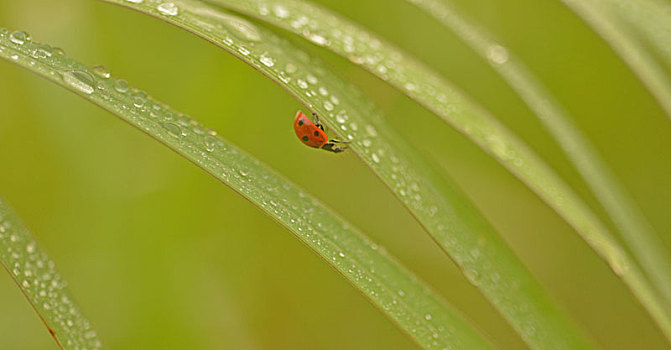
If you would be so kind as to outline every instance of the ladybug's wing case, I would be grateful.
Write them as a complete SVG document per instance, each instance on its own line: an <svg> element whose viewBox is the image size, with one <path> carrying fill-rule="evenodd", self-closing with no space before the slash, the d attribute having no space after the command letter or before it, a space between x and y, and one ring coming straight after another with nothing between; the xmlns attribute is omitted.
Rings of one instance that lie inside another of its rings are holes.
<svg viewBox="0 0 671 350"><path fill-rule="evenodd" d="M294 129L298 137L305 145L316 148L319 148L326 143L328 139L324 131L317 127L306 115L299 111L296 115L294 122Z"/></svg>

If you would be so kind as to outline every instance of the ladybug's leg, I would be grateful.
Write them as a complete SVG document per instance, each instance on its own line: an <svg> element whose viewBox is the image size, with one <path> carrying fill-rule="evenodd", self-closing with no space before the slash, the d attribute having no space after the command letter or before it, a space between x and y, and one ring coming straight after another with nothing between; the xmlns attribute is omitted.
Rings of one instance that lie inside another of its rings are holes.
<svg viewBox="0 0 671 350"><path fill-rule="evenodd" d="M343 141L332 139L328 141L334 143L350 144L352 142L348 141Z"/></svg>
<svg viewBox="0 0 671 350"><path fill-rule="evenodd" d="M322 125L319 120L319 116L317 114L313 112L312 114L314 118L315 119L314 124L323 131L325 131L323 126Z"/></svg>
<svg viewBox="0 0 671 350"><path fill-rule="evenodd" d="M344 146L336 145L334 142L334 140L330 140L330 141L324 144L321 148L328 151L336 153L344 152L343 151L348 148L348 146Z"/></svg>

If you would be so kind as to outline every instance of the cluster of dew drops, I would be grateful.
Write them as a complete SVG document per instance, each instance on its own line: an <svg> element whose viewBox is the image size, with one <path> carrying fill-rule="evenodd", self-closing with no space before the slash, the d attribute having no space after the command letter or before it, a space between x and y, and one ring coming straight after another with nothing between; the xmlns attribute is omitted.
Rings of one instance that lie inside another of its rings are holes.
<svg viewBox="0 0 671 350"><path fill-rule="evenodd" d="M382 168L391 170L389 176L401 197L407 197L416 209L423 207L423 203L418 182L408 177L407 166L397 157L393 155L393 150L379 142L372 142L378 137L377 129L372 125L361 121L363 132L359 132L359 123L350 120L348 111L339 105L341 100L329 92L327 88L321 85L317 77L310 73L299 74L299 65L288 62L283 69L277 68L273 73L286 84L295 84L307 97L322 96L323 107L336 121L341 133L345 134L347 139L356 142L365 155L376 164L381 163L385 155L390 153L391 167ZM182 137L188 135L190 129L196 134L203 135L202 141L207 151L212 152L218 147L225 150L224 144L215 137L216 131L207 130L195 121L184 115L178 115L153 100L143 91L133 88L123 79L115 79L111 85L117 93L130 94L131 104L121 103L116 107L135 113L142 111L159 120L160 125L173 137ZM109 70L101 66L97 66L90 70L84 68L76 69L67 66L59 72L66 84L87 95L93 94L98 90L108 88L107 80L111 80ZM260 41L260 35L254 25L241 19L231 16L228 22L237 34L236 39L244 38L248 41ZM34 43L30 53L32 57L48 58L54 55L64 55L62 50ZM14 32L9 35L10 41L16 45L21 46L29 42L29 36L24 32ZM168 15L175 15L179 12L174 4L161 2L158 6L159 11ZM276 59L265 52L259 55L259 62L269 68L276 67ZM251 51L240 43L235 43L236 50L245 56ZM229 35L222 40L229 46L234 46L234 40ZM427 209L433 217L438 209L433 205ZM102 100L110 100L110 93L99 95ZM151 0L126 0L135 3ZM373 150L373 144L380 146ZM168 8L175 11L160 10ZM279 14L283 12L276 9Z"/></svg>
<svg viewBox="0 0 671 350"><path fill-rule="evenodd" d="M83 316L66 290L67 284L57 272L54 264L30 236L18 223L0 214L0 256L7 269L34 304L36 309L45 314L54 333L60 341L71 348L88 349L101 349L102 345L90 324ZM6 212L5 204L0 202L3 212Z"/></svg>
<svg viewBox="0 0 671 350"><path fill-rule="evenodd" d="M214 137L216 132L206 129L186 115L177 115L152 99L143 91L133 88L123 79L112 79L109 70L102 66L97 66L90 70L81 67L77 70L67 66L59 72L64 82L80 92L87 95L95 94L97 90L104 90L110 87L118 93L130 95L131 104L122 104L118 107L132 112L139 111L149 112L150 117L163 119L160 123L167 132L174 137L183 137L188 135L190 130L199 135L205 135L204 142L206 150L212 152L216 147L225 148L224 144ZM11 42L18 46L31 45L30 56L37 58L49 58L53 56L64 56L63 50L31 42L28 34L24 32L13 32L8 35ZM308 74L303 78L295 78L295 84L306 92L307 96L318 94L325 97L329 95L325 87L317 87L319 81L314 75ZM358 128L356 123L347 123L348 117L346 111L342 110L334 116L343 131L347 130L347 125L355 132ZM252 25L241 20L237 22L237 27L247 39L257 38ZM366 150L373 142L369 139L377 136L376 128L367 124L364 128L369 137L362 139L361 143ZM162 3L157 7L160 12L166 15L177 15L178 11L177 7L171 3ZM338 98L332 95L324 103L324 108L328 111L333 111L339 103ZM276 61L267 54L262 54L259 59L261 63L268 67L274 67ZM357 267L349 266L347 271L360 281L364 278L371 282L369 278L363 277ZM284 71L290 74L297 72L298 68L295 64L288 63ZM375 163L380 163L380 154L373 152L370 156ZM397 303L395 296L384 308L394 308ZM334 262L340 258L345 258L345 254L340 251L333 255ZM287 83L291 80L290 75L279 73L280 78ZM240 46L237 50L242 54L250 54L244 47ZM247 178L247 171L239 170L240 178ZM298 220L290 219L298 226L300 231L304 229ZM270 203L277 211L278 203L271 200L264 203ZM65 320L65 326L73 326L73 321ZM109 94L101 94L101 99L110 99ZM397 294L402 298L405 294L404 290L399 290ZM410 186L412 192L418 191L415 184ZM125 0L134 3L140 3L145 0ZM424 318L429 322L432 315L426 314ZM0 33L3 37L7 35L7 31L3 29ZM91 331L86 335L95 338L95 333ZM53 263L49 262L47 266L53 269ZM398 162L397 158L391 157L394 163ZM431 332L434 338L438 337L437 333ZM29 245L27 249L33 249L34 245ZM371 293L376 294L375 289L371 289ZM11 58L18 60L18 55ZM45 304L46 309L51 304ZM57 284L51 286L56 289ZM351 133L348 138L353 138ZM318 239L315 241L326 242ZM401 194L406 195L402 190ZM107 83L111 79L111 84Z"/></svg>
<svg viewBox="0 0 671 350"><path fill-rule="evenodd" d="M345 136L346 140L356 143L364 156L368 157L383 172L389 172L384 175L389 177L396 191L416 209L426 210L431 217L435 216L438 209L436 205L426 205L426 201L421 195L421 184L412 176L408 176L409 168L400 158L396 156L394 148L384 144L379 138L377 128L373 125L362 120L355 120L347 110L346 104L341 104L340 99L323 86L315 74L307 73L300 77L297 65L288 62L283 69L279 68L274 72L284 84L296 86L308 98L318 96L324 101L321 106L337 123L338 132ZM371 56L359 57L354 54L364 51L366 44L378 49L382 43L366 35L360 38L356 38L349 35L350 31L337 29L327 32L318 30L319 26L314 20L299 13L294 14L292 10L282 4L267 5L263 2L259 2L256 11L262 16L273 16L282 21L288 21L291 27L300 32L305 37L316 44L322 46L328 46L336 44L342 44L350 59L356 63L369 62L382 62L382 55L376 53ZM261 56L261 62L268 67L276 67L276 60L264 52ZM381 65L377 71L385 73L392 67L397 67L398 55L393 55L392 59L387 66ZM249 50L245 48L238 48L243 55L249 54ZM259 35L246 35L246 39L255 39ZM297 76L292 82L292 76Z"/></svg>
<svg viewBox="0 0 671 350"><path fill-rule="evenodd" d="M33 58L48 62L50 68L49 75L55 78L60 78L63 82L77 91L86 95L95 95L98 91L105 90L109 91L90 97L101 99L118 109L128 112L137 117L136 121L147 128L151 123L141 123L147 114L153 122L158 122L167 132L172 137L181 138L192 133L199 136L204 149L209 152L219 149L225 151L227 146L219 139L214 136L218 135L214 130L208 129L186 115L180 114L175 112L160 102L156 101L143 91L130 86L125 79L112 79L109 70L103 66L96 66L90 69L86 67L74 64L65 58L63 50L32 41L27 33L22 31L9 32L5 29L0 29L0 39L7 38L14 45L18 52L25 53L26 58ZM14 60L19 60L20 56L17 52L9 57ZM35 66L38 62L31 60L30 65Z"/></svg>
<svg viewBox="0 0 671 350"><path fill-rule="evenodd" d="M182 15L192 21L198 21L200 17L210 17L211 22L203 21L202 31L218 31L217 36L223 37L220 42L232 51L244 56L245 60L261 69L268 71L271 75L287 86L292 87L308 98L318 97L321 101L320 105L337 123L338 134L343 134L347 141L356 142L366 156L376 164L381 163L385 154L389 151L383 147L373 151L374 140L378 135L376 128L370 124L350 120L350 114L341 104L340 98L329 91L327 87L321 84L316 74L301 71L300 67L309 65L309 57L305 57L299 52L291 52L280 55L284 58L294 56L299 63L289 61L284 64L279 64L281 60L270 53L271 49L255 52L257 46L263 46L261 31L253 24L246 20L224 12L185 8L181 11L175 3L152 0L125 0L130 3L156 6L157 11L166 16L175 16ZM271 11L264 5L260 10L262 14L272 13L281 18L289 17L290 13L288 9L281 5L275 5ZM320 45L325 45L329 43L322 35L312 32L308 36L312 41ZM301 17L295 21L294 25L300 26L308 22L306 18ZM218 23L216 28L211 28L211 23ZM276 43L275 48L280 48L284 45ZM277 40L273 36L263 40ZM398 162L396 157L391 157L392 161ZM312 104L307 105L312 108Z"/></svg>
<svg viewBox="0 0 671 350"><path fill-rule="evenodd" d="M319 85L319 80L314 74L306 73L301 76L299 70L299 64L289 62L282 68L278 67L278 60L266 51L258 55L258 62L267 69L276 69L272 72L285 84L293 84L302 90L307 97L321 96L324 101L322 107L334 117L342 133L351 130L356 133L360 127L354 122L349 121L348 113L343 108L336 112L341 101L338 97L329 93L327 88ZM332 250L332 262L339 266L360 283L365 282L376 284L367 273L374 274L375 270L363 274L359 267L349 264L344 252L333 246L326 248L335 242L321 235L319 231L328 231L321 222L313 223L310 219L294 215L298 208L294 207L287 201L282 200L281 203L274 199L262 200L262 205L269 208L277 215L281 216L290 215L289 222L312 243L318 246L320 250ZM241 54L250 58L255 43L260 41L261 35L255 25L237 17L218 14L219 20L224 16L235 39L230 36L225 36L222 43ZM364 150L368 150L374 142L370 140L378 137L376 128L367 123L363 128L365 137L360 141ZM443 327L425 329L419 321L415 320L416 328L410 329L414 333L429 333L435 344L439 336L438 332L445 332ZM405 294L404 290L398 290L383 307L389 311L393 309L398 310L398 297L404 298ZM157 8L162 14L171 16L179 13L178 7L171 3L164 3ZM370 156L374 163L380 163L384 150L377 152L371 152ZM274 9L275 14L279 16L288 15L287 10L277 5ZM415 194L419 190L417 183L413 182L408 187L409 194ZM310 39L319 44L325 44L323 37L313 34ZM421 317L429 323L432 319L432 314L428 313ZM378 288L372 287L368 292L377 297ZM345 133L347 139L351 140L355 138L354 133ZM376 244L368 242L369 246L374 250L378 249ZM390 157L394 164L400 163L397 157ZM143 0L125 0L134 3L142 3ZM243 171L241 175L244 179L248 173ZM303 193L299 191L299 197L306 197ZM408 320L413 317L406 314ZM164 11L167 7L171 11ZM405 195L404 191L400 192Z"/></svg>

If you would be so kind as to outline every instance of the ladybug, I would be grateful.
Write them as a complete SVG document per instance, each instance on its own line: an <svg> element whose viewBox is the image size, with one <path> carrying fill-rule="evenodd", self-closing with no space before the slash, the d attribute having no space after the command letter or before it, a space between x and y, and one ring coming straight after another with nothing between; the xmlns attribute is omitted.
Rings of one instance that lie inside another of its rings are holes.
<svg viewBox="0 0 671 350"><path fill-rule="evenodd" d="M338 153L343 152L347 147L348 142L340 141L331 139L329 140L324 130L324 128L319 122L319 116L314 112L315 122L311 121L303 112L298 111L294 120L294 129L299 139L306 145L310 147L323 149L331 152Z"/></svg>

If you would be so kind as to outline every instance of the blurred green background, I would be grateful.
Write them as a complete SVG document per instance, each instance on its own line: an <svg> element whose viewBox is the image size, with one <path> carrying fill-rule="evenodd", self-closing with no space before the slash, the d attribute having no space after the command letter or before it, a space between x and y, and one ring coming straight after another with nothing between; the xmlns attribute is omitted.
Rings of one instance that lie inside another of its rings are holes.
<svg viewBox="0 0 671 350"><path fill-rule="evenodd" d="M8 63L0 61L0 192L13 206L55 262L109 349L414 349L415 345L331 268L285 230L226 187L137 130L74 95ZM88 0L0 0L0 26L29 31L35 40L61 47L72 57L89 64L105 64L112 72L215 130L315 194L393 253L473 321L502 349L527 349L519 338L368 169L352 154L333 155L303 147L292 132L292 116L301 106L283 90L222 50L157 20L107 4ZM458 181L529 267L581 326L606 349L669 349L660 333L630 293L566 223L492 159L421 107L360 69L326 51L305 45L379 104L394 127L407 133L413 144ZM664 239L671 246L671 126L666 116L632 73L593 32L556 0L458 0L466 14L484 24L525 60L576 119ZM514 92L478 57L449 32L402 0L321 0L324 5L368 27L429 63L522 136L592 204L596 203L555 144ZM57 348L17 287L6 277L0 277L0 349L52 349Z"/></svg>

